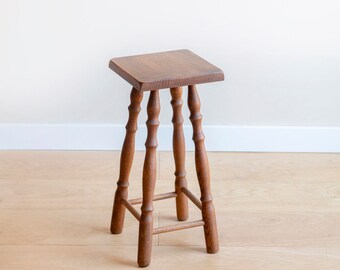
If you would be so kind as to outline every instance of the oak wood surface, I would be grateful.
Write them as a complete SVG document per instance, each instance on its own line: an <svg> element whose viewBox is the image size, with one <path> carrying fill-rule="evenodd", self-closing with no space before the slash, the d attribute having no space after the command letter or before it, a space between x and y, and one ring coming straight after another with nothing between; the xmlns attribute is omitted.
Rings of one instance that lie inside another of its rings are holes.
<svg viewBox="0 0 340 270"><path fill-rule="evenodd" d="M153 261L148 269L178 269L179 265L184 269L284 270L288 269L331 270L337 269L340 264L340 202L339 198L340 154L284 153L236 153L208 152L211 169L212 187L219 231L220 251L214 257L204 252L204 238L201 227L153 236ZM125 218L124 233L112 236L108 227L113 192L111 179L118 178L120 152L106 151L0 151L0 269L136 269L136 257L138 236L138 224L133 216L127 213ZM173 188L173 172L175 168L172 152L160 152L158 158L160 165L156 188L157 193L167 192ZM174 215L175 200L168 199L155 203L154 227L179 223ZM141 173L145 152L136 152L131 172L129 193L131 198L140 196ZM186 159L187 180L191 191L197 196L200 191L197 183L193 152L187 152ZM201 214L194 204L189 203L190 221L201 218Z"/></svg>
<svg viewBox="0 0 340 270"><path fill-rule="evenodd" d="M224 77L223 71L192 52L189 50L176 50L172 51L147 54L131 56L114 58L110 60L109 65L110 68L136 88L136 89L144 91L159 89L179 87L194 84L198 84L225 80Z"/></svg>
<svg viewBox="0 0 340 270"><path fill-rule="evenodd" d="M256 247L222 247L217 259L208 254L202 253L202 247L198 246L154 246L154 256L158 258L148 269L155 270L164 269L168 270L191 269L204 270L208 269L215 270L223 270L227 269L238 270L260 269L263 270L333 270L338 269L340 258L340 248L329 249L319 248L291 248L281 247L277 248L273 247L262 248ZM33 246L17 245L15 246L0 246L0 265L1 269L11 270L26 269L42 270L97 269L109 270L116 269L138 269L134 263L130 260L131 254L135 254L136 250L136 246L125 246L124 248L117 246Z"/></svg>

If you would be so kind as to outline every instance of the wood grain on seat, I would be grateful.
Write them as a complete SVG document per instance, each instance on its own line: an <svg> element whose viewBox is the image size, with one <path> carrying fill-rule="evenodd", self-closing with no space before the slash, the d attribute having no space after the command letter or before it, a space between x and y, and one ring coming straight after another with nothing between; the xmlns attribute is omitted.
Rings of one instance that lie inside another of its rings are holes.
<svg viewBox="0 0 340 270"><path fill-rule="evenodd" d="M145 91L168 88L205 83L224 80L224 72L200 57L189 50L183 49L185 50L179 50L164 52L114 58L110 60L109 67L132 85L139 90Z"/></svg>

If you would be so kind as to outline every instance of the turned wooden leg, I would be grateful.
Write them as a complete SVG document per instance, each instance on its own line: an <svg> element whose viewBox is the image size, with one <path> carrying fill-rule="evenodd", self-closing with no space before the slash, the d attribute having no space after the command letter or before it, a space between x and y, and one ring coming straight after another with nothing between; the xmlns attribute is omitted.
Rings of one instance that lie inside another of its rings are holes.
<svg viewBox="0 0 340 270"><path fill-rule="evenodd" d="M137 130L137 121L138 115L141 109L140 104L142 100L143 96L143 92L133 88L131 92L130 97L131 102L129 108L129 118L126 127L126 134L122 149L120 161L120 169L119 178L117 184L113 206L111 225L110 231L114 234L118 234L122 232L124 220L125 212L125 206L121 202L122 199L127 199L128 195L129 177L134 155L135 145L135 134Z"/></svg>
<svg viewBox="0 0 340 270"><path fill-rule="evenodd" d="M158 144L157 139L157 131L159 124L158 118L160 110L159 89L151 91L147 107L148 119L146 122L148 134L145 145L146 147L146 152L143 170L143 200L141 208L141 215L139 229L138 256L138 262L139 266L144 267L149 265L151 260L152 241L153 229L153 200L156 177L156 149Z"/></svg>
<svg viewBox="0 0 340 270"><path fill-rule="evenodd" d="M214 253L218 252L219 248L217 228L216 222L215 211L213 204L210 186L210 174L208 160L205 148L204 141L204 135L202 129L202 116L200 112L200 101L195 85L190 85L188 91L188 105L190 112L190 118L193 128L193 140L195 144L195 158L196 170L201 192L202 212L202 218L205 223L204 227L204 231L206 244L206 248L208 253Z"/></svg>
<svg viewBox="0 0 340 270"><path fill-rule="evenodd" d="M171 103L173 110L173 116L172 120L174 128L173 135L173 150L175 166L175 190L177 195L176 198L176 205L177 217L179 221L184 221L188 219L188 199L186 195L182 192L182 188L187 186L185 166L185 142L183 128L182 104L183 104L182 98L182 87L172 88L171 87L170 91L172 98Z"/></svg>

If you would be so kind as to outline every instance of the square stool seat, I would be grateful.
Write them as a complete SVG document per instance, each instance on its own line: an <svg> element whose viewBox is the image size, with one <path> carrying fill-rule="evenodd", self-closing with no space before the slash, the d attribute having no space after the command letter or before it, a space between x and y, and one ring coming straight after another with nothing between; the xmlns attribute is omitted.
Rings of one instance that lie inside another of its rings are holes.
<svg viewBox="0 0 340 270"><path fill-rule="evenodd" d="M110 60L109 67L127 81L138 90L146 91L192 85L224 80L224 72L218 68L192 52L189 50L185 49L183 50L179 50L164 52L114 58Z"/></svg>

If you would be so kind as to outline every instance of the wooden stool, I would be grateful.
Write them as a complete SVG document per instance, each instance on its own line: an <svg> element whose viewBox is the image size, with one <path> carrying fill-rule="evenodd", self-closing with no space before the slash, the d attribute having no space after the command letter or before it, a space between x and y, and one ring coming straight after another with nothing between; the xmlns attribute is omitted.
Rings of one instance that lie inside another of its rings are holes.
<svg viewBox="0 0 340 270"><path fill-rule="evenodd" d="M126 134L122 149L120 163L120 173L114 200L111 224L111 233L116 234L122 233L125 211L126 207L139 222L138 263L141 267L149 266L151 259L152 235L199 226L204 226L207 253L216 253L219 249L218 237L215 214L210 187L210 177L209 166L204 143L204 135L202 129L202 116L200 112L200 100L195 85L197 84L224 80L224 72L188 50L173 51L133 56L110 59L109 67L133 86L130 97L131 101L129 108L129 117L126 127ZM159 124L158 116L160 112L159 89L169 88L172 97L171 104L173 108L173 116L172 120L174 128L173 139L173 149L175 165L175 191L163 194L154 195L156 175L156 163L157 131ZM128 200L128 194L129 176L134 155L135 139L135 134L137 130L137 120L144 91L151 91L147 107L148 120L146 122L148 134L145 144L146 150L143 171L143 198ZM187 186L185 166L185 145L183 129L182 104L182 86L188 85L188 105L190 112L190 118L193 128L193 140L195 144L195 160L197 175L200 187L201 194L200 201L188 190ZM188 217L188 198L202 211L202 220L180 223L175 225L156 228L153 228L153 201L165 199L176 197L177 219L184 222ZM141 204L141 215L132 205Z"/></svg>

